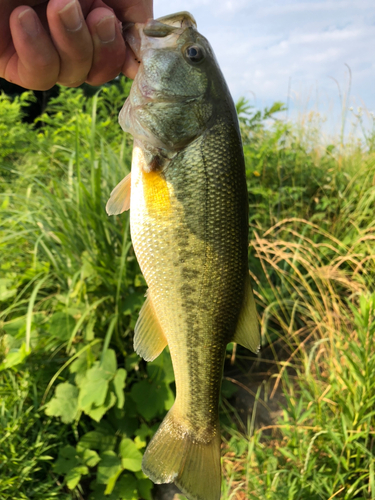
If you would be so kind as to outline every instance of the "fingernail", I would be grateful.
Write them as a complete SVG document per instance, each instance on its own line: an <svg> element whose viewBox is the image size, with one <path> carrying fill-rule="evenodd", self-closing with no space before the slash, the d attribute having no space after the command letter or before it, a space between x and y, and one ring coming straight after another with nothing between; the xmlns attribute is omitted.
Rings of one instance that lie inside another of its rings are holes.
<svg viewBox="0 0 375 500"><path fill-rule="evenodd" d="M69 31L74 32L79 30L82 26L83 22L82 21L82 16L78 4L77 0L72 0L61 10L58 13L62 22L68 32Z"/></svg>
<svg viewBox="0 0 375 500"><path fill-rule="evenodd" d="M36 36L39 32L39 26L34 13L32 9L28 8L20 13L18 17L18 18L23 30L29 35L32 36Z"/></svg>
<svg viewBox="0 0 375 500"><path fill-rule="evenodd" d="M111 15L103 18L96 26L97 34L102 43L109 43L114 41L116 33L115 26L115 16Z"/></svg>

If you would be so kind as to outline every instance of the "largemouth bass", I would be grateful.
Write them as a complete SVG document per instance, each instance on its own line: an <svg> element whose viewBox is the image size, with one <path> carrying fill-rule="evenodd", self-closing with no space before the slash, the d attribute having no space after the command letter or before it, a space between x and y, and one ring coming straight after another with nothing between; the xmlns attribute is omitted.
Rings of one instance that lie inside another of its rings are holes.
<svg viewBox="0 0 375 500"><path fill-rule="evenodd" d="M141 63L129 96L120 112L119 121L123 129L135 137L131 172L113 191L107 205L108 214L118 214L130 207L131 235L135 252L148 286L147 296L135 328L134 346L137 353L148 361L155 359L168 344L176 380L176 401L145 451L142 465L144 473L156 483L175 483L190 500L219 500L221 485L219 413L218 408L226 345L233 340L255 352L259 347L259 336L255 307L248 271L248 202L243 153L236 111L228 89L209 43L197 30L195 21L191 14L183 12L134 26L127 39Z"/></svg>

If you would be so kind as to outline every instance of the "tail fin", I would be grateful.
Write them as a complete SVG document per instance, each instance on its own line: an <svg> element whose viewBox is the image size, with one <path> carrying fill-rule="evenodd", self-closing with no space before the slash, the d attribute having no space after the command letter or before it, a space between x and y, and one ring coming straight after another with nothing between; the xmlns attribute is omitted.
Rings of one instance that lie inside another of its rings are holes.
<svg viewBox="0 0 375 500"><path fill-rule="evenodd" d="M178 415L172 408L166 416L146 450L143 458L142 467L144 473L156 484L174 482L179 489L186 495L189 500L219 500L221 487L220 439L219 424L217 426L218 431L210 441L199 439L191 431L178 421Z"/></svg>

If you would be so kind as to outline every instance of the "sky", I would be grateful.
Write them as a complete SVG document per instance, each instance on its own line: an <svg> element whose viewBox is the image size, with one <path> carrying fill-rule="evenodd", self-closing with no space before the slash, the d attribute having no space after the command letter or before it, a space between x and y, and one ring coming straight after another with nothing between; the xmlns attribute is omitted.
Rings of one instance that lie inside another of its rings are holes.
<svg viewBox="0 0 375 500"><path fill-rule="evenodd" d="M302 0L281 0L277 1L243 0L173 0L173 11L189 10L197 21L199 31L210 41L234 99L244 96L257 108L269 106L276 101L289 102L291 118L309 109L314 109L328 117L329 126L332 130L341 124L341 102L347 98L348 108L352 106L355 114L359 106L367 112L375 112L375 0L328 0L324 1ZM170 0L154 0L155 18L172 13Z"/></svg>

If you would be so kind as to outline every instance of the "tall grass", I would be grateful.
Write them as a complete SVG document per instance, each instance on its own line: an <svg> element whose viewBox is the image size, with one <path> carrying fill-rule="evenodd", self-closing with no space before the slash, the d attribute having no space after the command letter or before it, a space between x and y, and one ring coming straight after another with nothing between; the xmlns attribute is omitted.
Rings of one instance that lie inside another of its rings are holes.
<svg viewBox="0 0 375 500"><path fill-rule="evenodd" d="M237 456L232 458L230 450L243 443L243 436L232 431L232 437L227 446L228 451L224 459L225 479L236 477L230 498L291 499L326 499L335 497L345 499L363 498L371 499L375 498L374 453L375 430L374 422L375 384L374 380L375 360L374 344L375 322L375 296L361 296L359 311L353 306L349 308L350 313L345 317L346 327L328 329L326 336L300 345L298 359L288 361L288 369L279 374L286 403L276 425L256 429L249 425L247 440L247 447L242 450L242 460Z"/></svg>

